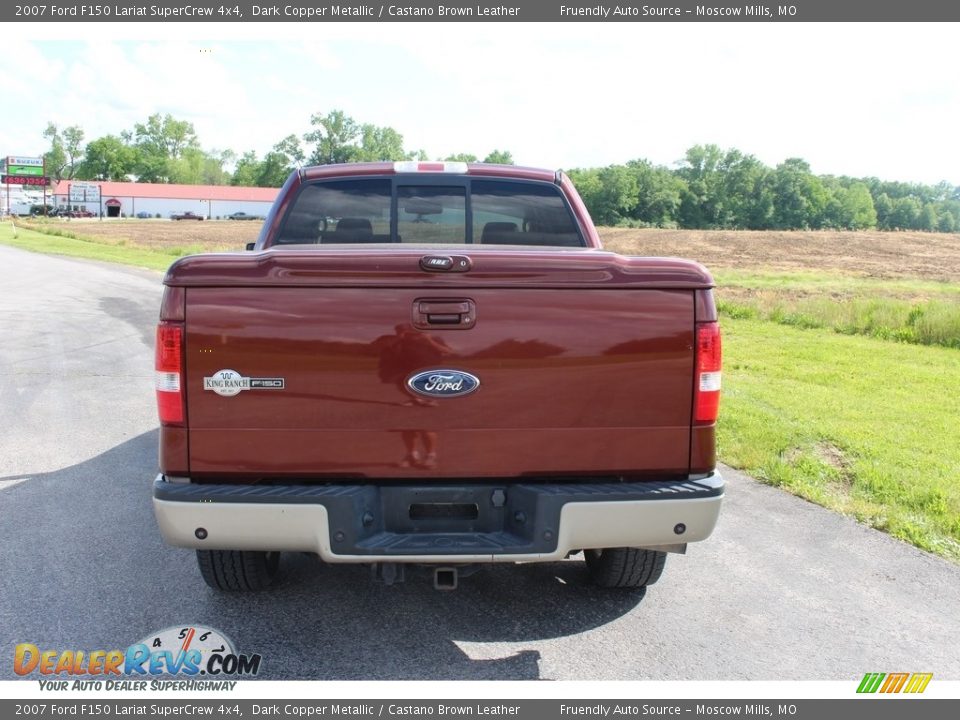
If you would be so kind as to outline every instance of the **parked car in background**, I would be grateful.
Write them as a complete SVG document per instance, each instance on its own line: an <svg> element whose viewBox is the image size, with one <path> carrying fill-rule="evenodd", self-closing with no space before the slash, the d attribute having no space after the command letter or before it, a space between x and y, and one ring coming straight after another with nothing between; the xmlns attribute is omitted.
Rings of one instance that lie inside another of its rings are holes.
<svg viewBox="0 0 960 720"><path fill-rule="evenodd" d="M94 213L84 209L78 209L65 212L64 215L69 218L91 218L96 217Z"/></svg>
<svg viewBox="0 0 960 720"><path fill-rule="evenodd" d="M198 214L191 211L185 211L187 212L171 214L171 219L179 221L180 220L195 220L202 221L205 219L204 216Z"/></svg>
<svg viewBox="0 0 960 720"><path fill-rule="evenodd" d="M136 214L137 219L148 219L153 217L152 214L146 211L141 211Z"/></svg>
<svg viewBox="0 0 960 720"><path fill-rule="evenodd" d="M240 211L227 215L227 219L232 220L264 220L264 217L250 214Z"/></svg>

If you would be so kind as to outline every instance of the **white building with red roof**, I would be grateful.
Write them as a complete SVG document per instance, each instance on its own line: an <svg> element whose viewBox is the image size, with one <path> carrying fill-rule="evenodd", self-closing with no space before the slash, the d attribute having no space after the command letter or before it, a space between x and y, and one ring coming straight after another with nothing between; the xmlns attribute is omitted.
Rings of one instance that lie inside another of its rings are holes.
<svg viewBox="0 0 960 720"><path fill-rule="evenodd" d="M279 192L279 188L269 188L215 185L192 185L101 181L82 181L86 185L98 185L100 189L100 202L69 201L70 180L64 180L56 185L52 193L55 206L86 210L107 217L135 217L139 214L147 214L164 218L189 211L210 219L222 218L237 212L242 212L252 215L265 216Z"/></svg>

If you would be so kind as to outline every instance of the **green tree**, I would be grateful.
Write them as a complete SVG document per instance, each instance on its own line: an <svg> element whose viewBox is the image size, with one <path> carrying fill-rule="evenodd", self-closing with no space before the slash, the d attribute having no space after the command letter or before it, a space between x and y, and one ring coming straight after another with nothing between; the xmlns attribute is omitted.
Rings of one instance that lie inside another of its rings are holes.
<svg viewBox="0 0 960 720"><path fill-rule="evenodd" d="M598 217L599 207L599 201L602 191L602 186L599 175L599 169L590 168L588 169L572 169L567 172L568 177L572 181L592 218L595 224L601 224Z"/></svg>
<svg viewBox="0 0 960 720"><path fill-rule="evenodd" d="M169 113L162 117L158 112L148 117L147 122L135 124L134 133L137 144L143 145L155 150L170 158L178 158L188 149L199 147L199 143L192 123L175 119Z"/></svg>
<svg viewBox="0 0 960 720"><path fill-rule="evenodd" d="M215 150L204 153L201 175L201 183L207 185L230 185L231 173L225 169L236 162L236 155L233 151L229 150L219 151Z"/></svg>
<svg viewBox="0 0 960 720"><path fill-rule="evenodd" d="M866 184L862 182L856 182L847 187L842 200L845 223L844 227L854 230L873 228L877 226L877 214L872 197Z"/></svg>
<svg viewBox="0 0 960 720"><path fill-rule="evenodd" d="M356 154L357 161L395 161L409 159L403 148L403 136L391 127L379 127L372 124L364 124L361 128L361 142L359 150Z"/></svg>
<svg viewBox="0 0 960 720"><path fill-rule="evenodd" d="M720 188L716 190L718 210L717 217L719 226L726 228L741 228L762 229L770 226L773 207L772 199L768 190L768 177L771 171L752 155L746 155L735 149L730 149L725 154L718 168L721 175Z"/></svg>
<svg viewBox="0 0 960 720"><path fill-rule="evenodd" d="M894 202L889 221L891 229L916 229L922 208L921 204L916 198L910 197L901 197Z"/></svg>
<svg viewBox="0 0 960 720"><path fill-rule="evenodd" d="M404 150L402 135L393 128L366 123L361 125L340 110L334 110L324 115L318 113L311 116L311 123L315 129L304 135L304 141L315 144L309 160L313 164L324 164L354 162L393 161L411 159L425 159L426 155L422 150L409 152ZM287 152L286 148L274 148L294 158L294 154Z"/></svg>
<svg viewBox="0 0 960 720"><path fill-rule="evenodd" d="M846 189L835 176L825 176L820 179L826 192L827 202L823 214L822 227L826 228L837 229L845 227L845 213L843 205L843 201L846 193Z"/></svg>
<svg viewBox="0 0 960 720"><path fill-rule="evenodd" d="M243 154L237 162L230 183L231 185L240 186L257 186L260 164L254 151L248 151Z"/></svg>
<svg viewBox="0 0 960 720"><path fill-rule="evenodd" d="M684 227L706 228L723 226L723 180L720 168L724 153L717 145L708 145L696 145L688 149L677 173L686 183L686 190L681 201L680 218Z"/></svg>
<svg viewBox="0 0 960 720"><path fill-rule="evenodd" d="M258 160L256 153L252 151L245 152L236 163L233 175L230 181L231 185L266 187L281 187L292 171L296 169L305 158L300 149L299 143L294 136L289 136L276 144L273 149L264 156L263 160Z"/></svg>
<svg viewBox="0 0 960 720"><path fill-rule="evenodd" d="M809 165L800 158L789 158L775 168L772 185L774 206L773 215L773 226L780 229L823 228L829 197L823 182L817 177L811 174Z"/></svg>
<svg viewBox="0 0 960 720"><path fill-rule="evenodd" d="M472 154L466 153L460 153L456 154L450 155L445 158L445 161L458 162L474 163L478 161L477 156Z"/></svg>
<svg viewBox="0 0 960 720"><path fill-rule="evenodd" d="M324 115L317 113L311 116L310 123L316 128L304 135L304 140L309 143L314 143L315 147L310 157L310 164L330 164L351 162L355 160L358 150L356 141L361 132L361 127L341 110L334 110Z"/></svg>
<svg viewBox="0 0 960 720"><path fill-rule="evenodd" d="M874 202L877 218L877 224L880 229L885 230L891 229L891 224L894 207L891 199L884 191L875 196Z"/></svg>
<svg viewBox="0 0 960 720"><path fill-rule="evenodd" d="M595 223L610 226L620 224L629 218L637 205L639 192L636 173L631 169L622 165L613 165L599 170L593 169L585 171L570 171L570 176L576 185Z"/></svg>
<svg viewBox="0 0 960 720"><path fill-rule="evenodd" d="M176 120L169 114L162 116L156 113L148 117L146 123L135 123L133 135L134 143L138 153L136 171L140 182L183 182L194 178L198 183L202 173L203 157L198 154L200 147L193 125L187 121Z"/></svg>
<svg viewBox="0 0 960 720"><path fill-rule="evenodd" d="M934 203L925 203L922 208L917 221L917 225L918 229L931 232L937 230L938 222L938 214Z"/></svg>
<svg viewBox="0 0 960 720"><path fill-rule="evenodd" d="M745 214L743 222L743 227L754 230L771 229L774 225L774 208L775 204L774 171L764 166L762 173L757 180L756 187L749 206L744 210Z"/></svg>
<svg viewBox="0 0 960 720"><path fill-rule="evenodd" d="M85 179L105 181L125 181L133 174L136 166L136 151L120 137L113 135L107 135L90 142L86 146L83 159L76 176Z"/></svg>
<svg viewBox="0 0 960 720"><path fill-rule="evenodd" d="M261 187L280 187L286 181L293 169L291 165L291 159L285 153L275 150L271 150L258 165L254 177L254 185Z"/></svg>
<svg viewBox="0 0 960 720"><path fill-rule="evenodd" d="M289 135L274 145L271 151L266 154L262 161L256 162L254 154L248 177L243 181L247 184L263 187L281 187L292 172L302 166L306 159L305 152L296 135Z"/></svg>
<svg viewBox="0 0 960 720"><path fill-rule="evenodd" d="M852 181L849 177L838 178L831 176L820 177L827 194L828 200L824 216L824 227L854 230L877 226L877 216L873 200L868 187L862 182Z"/></svg>
<svg viewBox="0 0 960 720"><path fill-rule="evenodd" d="M288 164L296 168L302 167L306 159L306 155L298 137L292 134L279 141L274 147L274 151L285 155L288 159Z"/></svg>
<svg viewBox="0 0 960 720"><path fill-rule="evenodd" d="M73 179L79 167L80 160L83 153L81 147L85 132L78 126L67 126L62 131L52 122L48 122L47 126L42 135L50 141L50 149L44 154L45 168L46 173L53 178L55 182Z"/></svg>
<svg viewBox="0 0 960 720"><path fill-rule="evenodd" d="M632 160L627 163L628 170L633 174L637 189L636 202L630 213L631 218L648 225L664 227L675 225L683 194L686 189L685 182L665 168L652 165L648 160Z"/></svg>
<svg viewBox="0 0 960 720"><path fill-rule="evenodd" d="M195 185L202 184L204 164L206 157L204 152L199 148L185 148L176 158L168 158L166 162L166 182L170 183Z"/></svg>
<svg viewBox="0 0 960 720"><path fill-rule="evenodd" d="M484 158L482 162L485 163L509 165L514 165L515 163L510 151L503 151L495 149Z"/></svg>
<svg viewBox="0 0 960 720"><path fill-rule="evenodd" d="M958 228L956 218L950 210L943 211L938 220L938 230L941 232L950 233L955 232Z"/></svg>

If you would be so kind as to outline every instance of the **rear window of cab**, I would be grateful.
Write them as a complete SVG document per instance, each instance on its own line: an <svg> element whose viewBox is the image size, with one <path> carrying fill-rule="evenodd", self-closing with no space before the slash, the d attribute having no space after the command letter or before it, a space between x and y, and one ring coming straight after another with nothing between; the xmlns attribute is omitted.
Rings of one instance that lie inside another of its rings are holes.
<svg viewBox="0 0 960 720"><path fill-rule="evenodd" d="M274 246L384 243L514 245L555 247L582 247L586 245L571 211L558 187L547 183L508 180L438 177L425 181L422 175L409 178L399 175L385 178L362 178L314 182L303 185L283 220Z"/></svg>

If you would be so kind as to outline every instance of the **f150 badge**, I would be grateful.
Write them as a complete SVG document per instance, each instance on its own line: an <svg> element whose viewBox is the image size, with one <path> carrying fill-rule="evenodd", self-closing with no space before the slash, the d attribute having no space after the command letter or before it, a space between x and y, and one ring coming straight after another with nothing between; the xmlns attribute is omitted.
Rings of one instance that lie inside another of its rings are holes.
<svg viewBox="0 0 960 720"><path fill-rule="evenodd" d="M462 371L447 369L439 369L422 372L411 376L407 381L407 386L416 393L430 397L455 397L468 394L476 390L480 386L480 381L476 376Z"/></svg>
<svg viewBox="0 0 960 720"><path fill-rule="evenodd" d="M224 397L234 396L245 390L275 390L284 388L284 378L270 377L245 377L233 370L225 369L214 373L212 377L203 377L203 389L212 391Z"/></svg>

